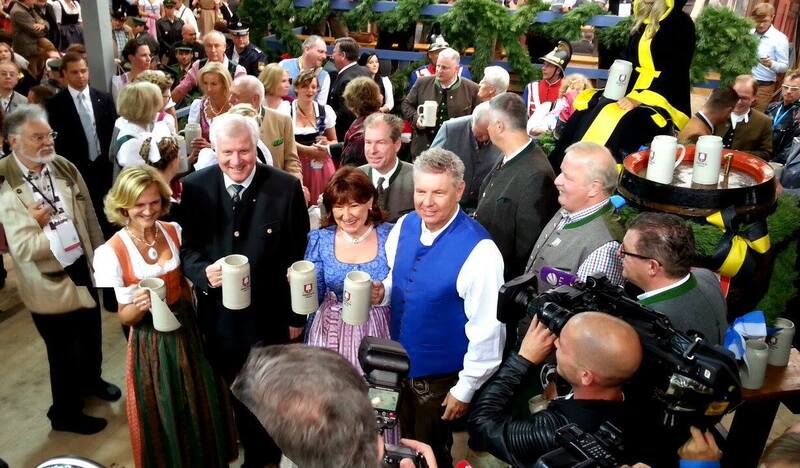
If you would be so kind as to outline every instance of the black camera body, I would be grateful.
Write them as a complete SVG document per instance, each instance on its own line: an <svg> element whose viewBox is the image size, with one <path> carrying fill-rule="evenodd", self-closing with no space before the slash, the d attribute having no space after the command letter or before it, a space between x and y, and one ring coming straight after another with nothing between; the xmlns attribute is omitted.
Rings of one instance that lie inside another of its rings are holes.
<svg viewBox="0 0 800 468"><path fill-rule="evenodd" d="M575 424L568 424L556 430L556 439L561 447L541 456L533 467L538 468L616 468L620 466L619 458L624 451L622 431L609 422L604 422L594 434L586 433Z"/></svg>
<svg viewBox="0 0 800 468"><path fill-rule="evenodd" d="M535 275L526 275L508 282L501 288L498 306L498 320L506 322L535 317L557 335L569 319L576 314L587 311L599 311L615 316L629 323L639 335L643 350L642 365L626 388L626 394L655 404L665 427L684 427L690 424L703 428L709 428L718 422L724 414L733 410L741 401L741 384L734 356L722 347L713 345L697 337L692 338L674 329L666 316L627 297L623 289L611 283L604 275L591 276L583 283L561 286L541 294L535 292Z"/></svg>
<svg viewBox="0 0 800 468"><path fill-rule="evenodd" d="M368 387L368 396L376 414L376 419L381 432L396 426L401 389L401 381L409 372L409 357L402 345L398 342L377 337L367 336L360 343L358 355L359 363L363 369ZM416 467L427 468L427 463L422 455L408 448L386 444L384 452L383 463L384 468L399 467L400 461L405 458L413 459Z"/></svg>

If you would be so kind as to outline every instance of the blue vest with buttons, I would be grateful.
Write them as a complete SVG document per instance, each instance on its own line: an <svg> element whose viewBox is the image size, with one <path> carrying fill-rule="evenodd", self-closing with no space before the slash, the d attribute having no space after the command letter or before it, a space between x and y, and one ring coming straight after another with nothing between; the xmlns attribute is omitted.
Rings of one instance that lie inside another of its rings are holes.
<svg viewBox="0 0 800 468"><path fill-rule="evenodd" d="M477 243L490 237L485 229L461 211L455 219L435 240L431 246L425 246L420 241L422 220L415 212L411 212L402 223L395 260L392 271L391 320L391 336L405 347L410 357L410 379L457 372L461 370L468 343L464 328L467 320L464 310L464 300L458 295L456 284L460 270Z"/></svg>

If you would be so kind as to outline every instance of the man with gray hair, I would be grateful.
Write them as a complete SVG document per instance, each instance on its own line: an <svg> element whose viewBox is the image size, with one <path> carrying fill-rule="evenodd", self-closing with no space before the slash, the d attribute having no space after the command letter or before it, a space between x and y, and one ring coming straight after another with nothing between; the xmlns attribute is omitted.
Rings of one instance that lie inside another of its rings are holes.
<svg viewBox="0 0 800 468"><path fill-rule="evenodd" d="M405 119L411 122L413 129L410 151L413 159L423 151L429 148L437 132L443 123L452 118L469 115L479 102L478 95L478 85L466 78L458 75L460 59L459 53L451 48L445 48L439 54L436 65L436 75L419 78L409 92L402 104L402 112ZM418 112L418 107L428 101L433 101L436 105L435 125L427 126Z"/></svg>
<svg viewBox="0 0 800 468"><path fill-rule="evenodd" d="M503 283L503 258L487 232L459 208L458 202L464 191L464 164L451 151L435 148L423 152L414 162L415 211L399 219L388 236L385 246L390 273L384 282L373 282L373 303L392 303L391 337L405 346L410 358L410 373L404 383L399 420L404 435L431 445L441 466L453 466L450 451L452 440L450 423L464 416L476 391L500 365L506 336L505 328L496 318L497 292Z"/></svg>
<svg viewBox="0 0 800 468"><path fill-rule="evenodd" d="M242 371L233 384L233 392L258 418L292 462L302 468L377 468L381 466L384 447L383 439L378 433L375 411L370 401L367 384L351 363L336 352L321 348L294 344L257 348L252 351ZM423 454L430 468L437 466L429 447L418 442L403 439L401 443ZM411 459L400 464L403 468Z"/></svg>
<svg viewBox="0 0 800 468"><path fill-rule="evenodd" d="M543 151L527 134L525 104L519 96L513 93L504 93L489 101L491 110L488 131L492 143L499 148L502 155L492 171L484 180L480 188L480 196L474 218L488 230L503 256L505 268L505 278L509 280L523 273L526 262L536 239L547 221L557 209L556 192L554 184L555 175Z"/></svg>
<svg viewBox="0 0 800 468"><path fill-rule="evenodd" d="M11 147L12 153L0 161L0 217L4 227L10 253L15 265L20 298L31 313L34 324L45 343L50 370L50 382L53 402L47 413L53 430L74 432L80 434L94 434L106 428L107 420L83 414L84 396L96 396L108 401L118 400L121 396L120 389L102 380L101 323L97 292L93 284L91 269L94 251L104 240L91 200L90 191L75 165L54 152L54 139L58 136L50 127L46 113L37 105L23 105L5 117L3 132ZM30 356L28 362L33 363L36 357Z"/></svg>
<svg viewBox="0 0 800 468"><path fill-rule="evenodd" d="M465 182L465 190L460 202L461 207L468 213L472 213L477 206L480 194L479 190L482 182L496 164L500 155L500 149L492 143L489 138L488 128L490 113L490 106L486 101L477 106L471 115L451 119L443 123L431 144L431 148L441 148L451 151L460 157L465 166L464 178Z"/></svg>
<svg viewBox="0 0 800 468"><path fill-rule="evenodd" d="M539 274L538 291L543 292L556 285L557 274L542 280L542 269L549 266L565 271L583 282L589 274L603 273L615 284L622 284L622 261L616 254L625 232L609 199L617 184L618 173L615 161L608 149L593 142L578 142L568 148L561 166L561 172L555 181L561 208L548 223L535 243L524 272Z"/></svg>
<svg viewBox="0 0 800 468"><path fill-rule="evenodd" d="M331 83L328 72L322 68L322 66L327 56L327 49L325 41L319 35L310 35L302 44L302 55L297 58L290 58L280 61L279 65L287 71L292 82L294 81L302 70L312 69L317 68L318 91L315 99L318 104L323 105L327 104ZM294 86L292 84L289 91L289 96L296 97Z"/></svg>
<svg viewBox="0 0 800 468"><path fill-rule="evenodd" d="M503 68L499 66L489 66L484 69L484 75L481 81L479 82L478 97L481 102L485 102L490 100L496 96L507 92L510 80L509 73Z"/></svg>
<svg viewBox="0 0 800 468"><path fill-rule="evenodd" d="M265 94L264 85L256 78L250 75L246 75L236 78L233 82L230 92L230 101L232 105L243 103L250 104L259 113L261 121L260 137L262 142L267 146L272 157L273 166L283 170L293 175L302 181L302 169L295 144L292 121L290 117L266 107L264 98Z"/></svg>
<svg viewBox="0 0 800 468"><path fill-rule="evenodd" d="M178 218L183 229L181 260L183 272L192 282L196 291L199 325L204 335L209 361L227 382L232 382L244 363L251 347L256 344L282 344L301 335L306 318L291 312L286 271L293 262L303 258L309 226L306 204L299 179L277 169L256 163L256 143L259 131L253 119L230 113L215 118L210 131L211 144L216 148L218 165L205 168L191 174L184 179L181 207ZM258 421L239 401L234 402L238 431L244 450L244 466L262 466L280 463L280 452ZM222 259L234 253L246 256L250 267L249 286L253 284L250 305L242 310L232 310L225 307L222 300Z"/></svg>
<svg viewBox="0 0 800 468"><path fill-rule="evenodd" d="M197 86L197 77L200 69L209 62L217 62L222 63L223 67L228 71L232 79L234 79L247 74L246 69L240 65L235 64L229 60L225 54L226 44L226 40L224 35L217 31L209 31L203 38L203 42L206 58L195 61L185 75L181 81L172 91L172 98L174 102L179 102Z"/></svg>

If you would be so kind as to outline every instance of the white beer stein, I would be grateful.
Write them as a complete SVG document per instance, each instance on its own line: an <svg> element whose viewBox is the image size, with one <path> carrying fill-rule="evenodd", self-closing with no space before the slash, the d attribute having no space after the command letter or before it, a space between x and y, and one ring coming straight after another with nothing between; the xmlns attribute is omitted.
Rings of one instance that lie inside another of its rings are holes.
<svg viewBox="0 0 800 468"><path fill-rule="evenodd" d="M677 144L677 137L666 135L658 135L653 140L651 145L646 174L646 179L664 184L671 184L673 177L674 171L683 160L685 156L685 147L681 144ZM680 156L676 159L679 147L680 149Z"/></svg>

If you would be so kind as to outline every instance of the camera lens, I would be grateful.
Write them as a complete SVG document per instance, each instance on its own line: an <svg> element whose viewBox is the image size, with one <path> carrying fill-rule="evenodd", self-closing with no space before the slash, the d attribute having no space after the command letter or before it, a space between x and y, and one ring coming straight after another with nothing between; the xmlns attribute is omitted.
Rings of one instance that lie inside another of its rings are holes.
<svg viewBox="0 0 800 468"><path fill-rule="evenodd" d="M567 322L575 313L552 302L546 302L540 309L538 316L539 320L543 324L556 335L559 335L562 329Z"/></svg>

